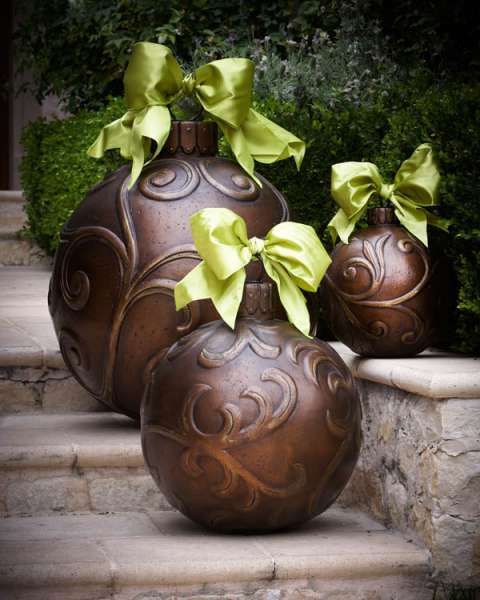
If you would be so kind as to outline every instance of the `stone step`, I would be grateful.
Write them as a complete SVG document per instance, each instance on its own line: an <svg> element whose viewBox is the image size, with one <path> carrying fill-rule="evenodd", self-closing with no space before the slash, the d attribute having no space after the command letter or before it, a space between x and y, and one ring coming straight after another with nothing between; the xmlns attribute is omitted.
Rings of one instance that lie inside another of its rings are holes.
<svg viewBox="0 0 480 600"><path fill-rule="evenodd" d="M48 284L51 273L47 267L0 267L0 414L91 411L106 409L79 385L67 370L60 353L47 305Z"/></svg>
<svg viewBox="0 0 480 600"><path fill-rule="evenodd" d="M24 209L25 203L25 199L21 191L5 190L0 190L0 265L10 266L13 265L27 265L50 264L51 260L45 254L34 242L22 236L22 231L26 223L27 217Z"/></svg>
<svg viewBox="0 0 480 600"><path fill-rule="evenodd" d="M145 469L140 441L139 425L127 417L111 413L89 413L85 414L41 415L13 415L0 417L0 514L4 516L51 514L60 512L87 511L131 511L147 509L170 510L169 506Z"/></svg>
<svg viewBox="0 0 480 600"><path fill-rule="evenodd" d="M205 531L176 512L139 512L104 514L80 514L4 519L0 522L0 596L5 600L112 600L183 599L214 600L224 598L232 600L299 600L303 599L382 600L430 600L432 596L429 579L429 553L358 512L333 507L321 516L295 530L264 535L223 535Z"/></svg>
<svg viewBox="0 0 480 600"><path fill-rule="evenodd" d="M412 359L384 359L364 358L354 355L342 344L333 344L353 371L362 392L363 426L364 441L359 462L349 484L339 500L344 504L371 512L373 516L425 544L431 552L435 574L445 580L465 586L480 586L480 505L478 501L480 474L480 359L430 350ZM65 370L49 317L46 302L49 274L45 269L23 267L16 268L0 268L0 410L4 413L42 413L105 410L88 396ZM24 469L25 489L35 489L31 475ZM113 487L122 507L128 492L118 493L116 481ZM102 467L101 474L106 477L93 485L98 487L107 483L106 469ZM93 491L93 503L85 503L87 507L97 506L98 498ZM61 508L69 497L67 489L59 502ZM43 484L40 478L39 485L56 490L53 482ZM30 500L35 510L45 510ZM66 469L68 483L73 469ZM60 487L66 485L61 478L56 481ZM46 502L47 511L55 504ZM81 481L82 490L90 484ZM135 508L136 499L128 508ZM90 479L96 474L89 471Z"/></svg>
<svg viewBox="0 0 480 600"><path fill-rule="evenodd" d="M24 197L21 191L5 190L7 191L0 190L0 236L7 238L8 235L15 236L23 228L26 223L26 214L24 208Z"/></svg>

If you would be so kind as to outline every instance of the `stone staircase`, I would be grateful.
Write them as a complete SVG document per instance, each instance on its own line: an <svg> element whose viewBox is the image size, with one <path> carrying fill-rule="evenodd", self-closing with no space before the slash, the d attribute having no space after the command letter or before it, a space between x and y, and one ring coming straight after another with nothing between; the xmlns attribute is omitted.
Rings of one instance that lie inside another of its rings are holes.
<svg viewBox="0 0 480 600"><path fill-rule="evenodd" d="M336 506L297 530L266 535L228 536L204 531L170 508L144 469L138 425L126 417L110 413L87 395L67 372L60 355L46 305L49 271L42 267L0 267L0 414L0 510L4 518L0 520L0 599L85 600L214 599L250 600L424 600L433 598L431 550L427 540L409 525L387 513L379 483L372 480L373 459L372 438L379 425L374 423L369 403L365 401L366 449L356 477ZM341 346L337 346L358 376L362 365ZM368 376L379 384L380 369L369 366ZM476 387L475 371L470 372L469 386ZM393 364L383 374L393 378ZM432 387L425 372L422 385ZM467 368L457 364L456 374ZM396 530L384 525L395 521ZM373 511L377 521L366 514Z"/></svg>
<svg viewBox="0 0 480 600"><path fill-rule="evenodd" d="M49 264L50 260L40 249L37 245L22 236L22 230L26 222L26 214L24 210L24 198L21 191L0 191L0 265L28 265Z"/></svg>
<svg viewBox="0 0 480 600"><path fill-rule="evenodd" d="M85 599L196 598L356 598L428 598L429 552L356 510L337 507L297 531L263 536L224 536L203 531L170 508L144 469L137 424L125 417L107 412L90 398L68 374L60 356L46 306L49 271L41 268L12 267L0 269L0 412L0 509L5 518L0 521L0 597L5 598Z"/></svg>

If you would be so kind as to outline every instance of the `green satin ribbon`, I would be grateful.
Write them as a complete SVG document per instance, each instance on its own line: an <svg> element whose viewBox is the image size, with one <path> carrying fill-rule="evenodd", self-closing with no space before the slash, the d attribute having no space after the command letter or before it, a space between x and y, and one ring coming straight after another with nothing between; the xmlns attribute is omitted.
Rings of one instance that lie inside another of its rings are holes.
<svg viewBox="0 0 480 600"><path fill-rule="evenodd" d="M195 300L211 298L221 318L233 329L242 297L246 277L245 266L253 259L260 258L268 275L276 283L280 299L286 311L289 321L308 337L310 329L310 319L305 298L301 290L315 292L331 261L329 256L312 227L294 222L284 222L274 226L263 240L255 237L248 238L245 221L234 212L223 208L206 208L192 215L190 219L193 240L203 261L188 274L176 286L174 292L177 311Z"/></svg>
<svg viewBox="0 0 480 600"><path fill-rule="evenodd" d="M363 215L371 198L376 194L390 201L395 207L395 214L404 227L427 246L428 244L427 223L447 231L449 222L428 212L424 207L437 204L440 175L433 158L433 152L430 144L422 144L416 149L408 160L404 161L395 176L393 184L385 184L376 165L368 162L348 162L332 165L331 193L340 208L328 225L334 243L337 236L346 244L357 222Z"/></svg>
<svg viewBox="0 0 480 600"><path fill-rule="evenodd" d="M260 182L254 175L254 160L269 164L292 156L299 169L305 152L305 143L251 108L254 64L249 60L242 58L230 58L214 61L200 67L193 73L185 76L169 48L160 44L141 42L135 45L124 77L125 97L128 110L121 118L104 127L88 151L89 156L101 158L106 150L119 148L122 156L132 160L130 188L135 183L144 165L156 157L167 140L171 125L171 116L168 107L184 96L193 96L199 103L210 118L217 122L239 163L250 176L261 186ZM152 141L157 145L149 160Z"/></svg>

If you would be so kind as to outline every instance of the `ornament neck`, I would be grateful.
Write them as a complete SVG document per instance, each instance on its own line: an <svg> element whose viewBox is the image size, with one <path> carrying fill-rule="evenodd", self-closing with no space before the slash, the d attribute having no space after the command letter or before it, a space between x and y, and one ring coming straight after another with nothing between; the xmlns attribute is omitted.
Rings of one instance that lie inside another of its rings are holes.
<svg viewBox="0 0 480 600"><path fill-rule="evenodd" d="M367 219L369 225L378 226L396 224L398 224L398 220L394 212L394 208L390 207L378 207L374 208L368 208Z"/></svg>
<svg viewBox="0 0 480 600"><path fill-rule="evenodd" d="M269 320L274 319L277 312L276 308L279 302L278 295L275 285L269 282L246 282L243 296L238 313L238 317L253 317L260 320Z"/></svg>
<svg viewBox="0 0 480 600"><path fill-rule="evenodd" d="M201 156L213 156L217 154L218 150L218 127L216 123L212 121L172 121L170 133L161 151L159 156L164 157L178 155Z"/></svg>

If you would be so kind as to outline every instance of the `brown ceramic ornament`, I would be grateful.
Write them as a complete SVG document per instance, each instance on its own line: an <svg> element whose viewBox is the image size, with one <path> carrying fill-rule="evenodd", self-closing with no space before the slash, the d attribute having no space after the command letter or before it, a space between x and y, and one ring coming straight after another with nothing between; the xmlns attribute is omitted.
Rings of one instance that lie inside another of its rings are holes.
<svg viewBox="0 0 480 600"><path fill-rule="evenodd" d="M397 222L392 208L373 208L368 211L368 228L356 231L347 245L339 243L331 254L332 262L322 283L321 298L329 325L336 337L360 355L375 357L407 357L419 353L431 344L437 332L440 317L443 294L440 283L442 274L438 264L433 264L427 248Z"/></svg>
<svg viewBox="0 0 480 600"><path fill-rule="evenodd" d="M145 364L158 349L169 346L182 335L187 334L201 324L219 318L210 301L196 302L177 314L173 300L173 288L200 260L192 241L189 224L189 215L205 207L227 207L243 217L252 236L263 237L273 225L288 218L288 208L282 195L260 175L264 187L259 188L237 163L217 157L217 125L212 122L173 122L171 133L159 158L146 167L132 190L128 189L130 165L121 168L92 189L63 228L50 286L49 305L64 360L78 381L99 400L120 412L138 418L143 389L142 375ZM259 262L248 268L248 275L258 279Z"/></svg>
<svg viewBox="0 0 480 600"><path fill-rule="evenodd" d="M234 332L222 320L206 324L187 336L159 355L147 370L150 380L142 407L142 444L146 463L159 487L172 505L194 521L210 528L227 531L268 531L299 524L324 511L338 496L348 481L357 460L361 441L361 413L358 393L352 376L340 357L326 344L316 339L307 338L288 322L271 319L276 309L272 304L272 284L268 283L246 284L244 299Z"/></svg>

